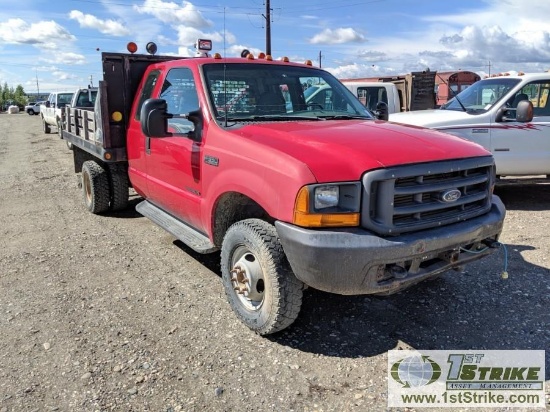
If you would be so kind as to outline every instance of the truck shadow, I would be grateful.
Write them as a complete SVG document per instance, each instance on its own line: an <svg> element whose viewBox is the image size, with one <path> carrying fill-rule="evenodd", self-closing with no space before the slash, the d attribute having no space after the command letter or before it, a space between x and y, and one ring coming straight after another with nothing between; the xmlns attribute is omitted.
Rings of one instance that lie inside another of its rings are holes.
<svg viewBox="0 0 550 412"><path fill-rule="evenodd" d="M500 197L508 210L550 210L550 179L530 179L526 181L522 179L506 179L505 183L498 184L495 189L495 194Z"/></svg>
<svg viewBox="0 0 550 412"><path fill-rule="evenodd" d="M546 350L549 355L550 329L550 270L525 261L521 253L535 248L522 245L507 245L509 279L500 278L504 267L504 253L499 251L485 259L469 265L466 272L449 272L435 280L424 282L411 289L389 297L365 296L342 296L311 289L305 290L301 313L295 323L282 332L262 338L298 350L331 357L356 358L376 356L398 347L430 350L473 349L498 350L531 349ZM179 241L174 241L174 245L204 265L208 270L221 277L219 253L204 255L195 252ZM550 379L550 356L546 356L546 379Z"/></svg>
<svg viewBox="0 0 550 412"><path fill-rule="evenodd" d="M536 349L549 351L550 326L550 270L526 262L521 256L522 251L532 249L528 247L508 245L510 278L501 280L503 262L498 253L482 261L470 265L466 273L450 272L437 280L424 282L409 290L389 297L357 296L340 296L309 289L305 293L302 311L298 319L290 328L267 338L275 342L302 351L334 357L355 358L375 356L395 348L438 349L484 349L489 350ZM550 356L546 356L546 379L550 379Z"/></svg>

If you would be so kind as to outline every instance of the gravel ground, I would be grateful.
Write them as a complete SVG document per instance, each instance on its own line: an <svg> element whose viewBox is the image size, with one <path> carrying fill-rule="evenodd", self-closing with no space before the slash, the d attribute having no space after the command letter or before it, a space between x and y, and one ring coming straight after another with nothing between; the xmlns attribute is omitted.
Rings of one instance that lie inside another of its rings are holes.
<svg viewBox="0 0 550 412"><path fill-rule="evenodd" d="M258 337L237 321L225 298L220 279L219 255L199 256L132 209L125 212L98 217L85 211L72 167L72 154L56 134L44 135L39 116L0 114L0 411L24 411L366 411L387 410L386 375L388 350L399 348L438 349L541 349L550 350L550 260L549 253L550 184L509 184L496 189L509 209L502 241L507 244L509 280L501 280L505 254L501 251L482 261L470 265L464 273L453 272L389 298L338 296L307 289L300 318L289 329L270 337ZM550 379L550 355L546 358L546 380ZM547 380L547 406L550 398ZM132 198L132 207L140 200Z"/></svg>

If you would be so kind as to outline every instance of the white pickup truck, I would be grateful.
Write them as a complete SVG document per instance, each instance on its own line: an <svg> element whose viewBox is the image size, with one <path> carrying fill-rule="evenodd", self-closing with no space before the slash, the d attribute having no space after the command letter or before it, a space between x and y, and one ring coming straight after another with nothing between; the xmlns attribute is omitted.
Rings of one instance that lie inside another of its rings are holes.
<svg viewBox="0 0 550 412"><path fill-rule="evenodd" d="M346 80L341 81L367 108L373 112L377 111L377 106L379 102L383 102L387 104L387 109L389 114L398 112L402 109L397 87L394 83L388 82L369 82Z"/></svg>
<svg viewBox="0 0 550 412"><path fill-rule="evenodd" d="M497 176L511 176L550 175L550 73L540 73L524 74L492 77L476 82L437 110L424 110L401 113L390 114L389 121L432 128L473 141L483 146L491 152L495 159Z"/></svg>
<svg viewBox="0 0 550 412"><path fill-rule="evenodd" d="M70 101L62 110L60 123L63 127L66 122L70 122L75 127L88 119L88 115L90 119L93 118L93 113L90 115L86 114L86 119L78 118L78 114L82 114L83 110L77 111L70 109L82 109L89 112L93 112L96 99L98 92L98 88L90 86L86 88L79 88L73 93ZM68 148L72 151L72 143L67 140L66 143ZM62 137L62 132L60 131L60 137Z"/></svg>
<svg viewBox="0 0 550 412"><path fill-rule="evenodd" d="M396 85L389 82L369 82L345 80L341 82L359 99L359 101L373 113L378 110L378 103L382 102L386 104L388 113L392 113L399 112L401 106ZM311 106L324 109L332 106L332 88L327 84L309 86L303 93L307 103Z"/></svg>
<svg viewBox="0 0 550 412"><path fill-rule="evenodd" d="M42 120L44 133L50 133L52 126L57 127L58 133L61 134L61 110L70 102L74 92L54 92L49 95L48 99L40 108L40 113Z"/></svg>

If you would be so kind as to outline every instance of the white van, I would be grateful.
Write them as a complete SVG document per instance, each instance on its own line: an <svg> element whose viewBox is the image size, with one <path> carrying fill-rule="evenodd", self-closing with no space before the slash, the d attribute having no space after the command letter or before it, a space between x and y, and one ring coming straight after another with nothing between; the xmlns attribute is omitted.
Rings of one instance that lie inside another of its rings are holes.
<svg viewBox="0 0 550 412"><path fill-rule="evenodd" d="M550 73L523 74L493 77L478 81L436 110L425 110L390 114L389 121L432 128L470 140L483 146L491 152L495 158L497 175L506 176L550 175Z"/></svg>

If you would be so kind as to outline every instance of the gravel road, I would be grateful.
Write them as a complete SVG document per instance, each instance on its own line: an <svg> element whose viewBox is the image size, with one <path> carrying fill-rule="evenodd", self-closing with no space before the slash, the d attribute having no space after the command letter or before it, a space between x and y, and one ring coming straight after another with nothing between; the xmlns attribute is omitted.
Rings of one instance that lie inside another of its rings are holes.
<svg viewBox="0 0 550 412"><path fill-rule="evenodd" d="M467 267L467 273L453 272L392 297L344 297L307 289L300 318L288 329L271 337L258 337L237 321L226 300L220 278L219 255L199 256L133 210L140 198L132 198L129 211L96 217L85 210L72 166L72 154L56 134L43 134L39 116L0 114L0 412L13 411L372 411L387 410L387 351L396 348L440 349L546 349L547 406L550 386L550 183L509 184L496 189L509 210L502 239L507 245L509 279L499 277L505 265L503 251Z"/></svg>

